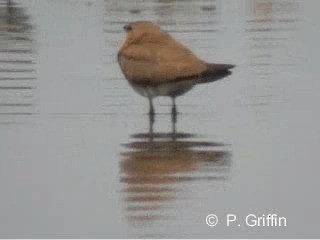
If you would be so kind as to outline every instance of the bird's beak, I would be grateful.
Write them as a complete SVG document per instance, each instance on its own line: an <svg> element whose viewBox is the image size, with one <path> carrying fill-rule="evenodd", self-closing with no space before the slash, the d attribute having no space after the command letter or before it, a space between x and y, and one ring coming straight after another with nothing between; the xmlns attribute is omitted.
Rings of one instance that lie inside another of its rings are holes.
<svg viewBox="0 0 320 240"><path fill-rule="evenodd" d="M126 24L123 28L126 32L128 32L132 30L132 26L130 24Z"/></svg>

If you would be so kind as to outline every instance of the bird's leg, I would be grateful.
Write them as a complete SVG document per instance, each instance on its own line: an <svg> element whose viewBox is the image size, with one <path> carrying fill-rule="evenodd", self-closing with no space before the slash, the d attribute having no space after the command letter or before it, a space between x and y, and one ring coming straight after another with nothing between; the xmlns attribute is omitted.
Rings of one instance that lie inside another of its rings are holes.
<svg viewBox="0 0 320 240"><path fill-rule="evenodd" d="M153 141L153 131L154 119L154 115L149 114L149 135L150 141Z"/></svg>
<svg viewBox="0 0 320 240"><path fill-rule="evenodd" d="M177 112L175 100L175 97L172 97L172 117L173 115L176 119Z"/></svg>
<svg viewBox="0 0 320 240"><path fill-rule="evenodd" d="M177 113L175 101L175 97L172 97L172 110L171 114L172 122L175 126L175 124L177 120Z"/></svg>
<svg viewBox="0 0 320 240"><path fill-rule="evenodd" d="M150 140L153 141L153 133L154 117L154 109L152 99L152 97L147 98L149 99L149 130Z"/></svg>
<svg viewBox="0 0 320 240"><path fill-rule="evenodd" d="M177 117L177 113L175 101L175 97L172 97L172 112L171 116L172 130L172 140L175 141L176 139L176 129Z"/></svg>
<svg viewBox="0 0 320 240"><path fill-rule="evenodd" d="M172 140L175 141L176 139L176 124L177 120L176 115L172 115L172 119L171 117L172 123L171 121L172 125L172 134L171 132L172 136Z"/></svg>
<svg viewBox="0 0 320 240"><path fill-rule="evenodd" d="M155 113L154 110L152 99L151 97L147 98L149 99L149 114L150 116L154 116Z"/></svg>

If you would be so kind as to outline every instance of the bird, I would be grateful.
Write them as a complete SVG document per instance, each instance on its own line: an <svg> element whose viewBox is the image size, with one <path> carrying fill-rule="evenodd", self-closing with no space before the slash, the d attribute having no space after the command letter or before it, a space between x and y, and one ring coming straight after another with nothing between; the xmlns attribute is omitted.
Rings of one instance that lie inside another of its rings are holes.
<svg viewBox="0 0 320 240"><path fill-rule="evenodd" d="M161 29L157 24L147 21L139 21L125 24L123 28L126 33L126 38L117 55L118 62L124 76L135 91L149 100L149 115L155 115L153 103L154 98L160 96L166 96L172 98L172 104L171 115L177 115L177 109L175 99L189 91L197 84L212 82L228 76L233 72L229 71L236 66L232 64L210 63L200 59L189 49L181 43L175 39L167 32Z"/></svg>

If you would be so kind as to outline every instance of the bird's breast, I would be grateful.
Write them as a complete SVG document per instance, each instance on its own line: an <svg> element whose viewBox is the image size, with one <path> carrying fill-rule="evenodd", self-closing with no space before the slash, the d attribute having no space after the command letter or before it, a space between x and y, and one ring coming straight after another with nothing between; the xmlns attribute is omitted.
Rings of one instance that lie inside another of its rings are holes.
<svg viewBox="0 0 320 240"><path fill-rule="evenodd" d="M121 54L118 57L118 61L121 69L126 78L131 82L135 82L138 83L146 80L152 78L152 63L149 61L140 61L133 58L129 58Z"/></svg>

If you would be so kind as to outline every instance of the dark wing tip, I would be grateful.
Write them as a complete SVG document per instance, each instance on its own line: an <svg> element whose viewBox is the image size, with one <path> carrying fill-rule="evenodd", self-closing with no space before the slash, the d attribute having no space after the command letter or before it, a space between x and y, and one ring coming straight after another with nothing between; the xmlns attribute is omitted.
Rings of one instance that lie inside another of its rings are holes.
<svg viewBox="0 0 320 240"><path fill-rule="evenodd" d="M222 71L231 69L235 67L235 65L231 64L210 64L209 67L210 65L210 69L218 71Z"/></svg>
<svg viewBox="0 0 320 240"><path fill-rule="evenodd" d="M201 78L200 78L198 83L204 83L216 81L228 76L232 74L232 71L229 70L235 67L235 65L231 64L208 64L208 69L203 73Z"/></svg>
<svg viewBox="0 0 320 240"><path fill-rule="evenodd" d="M213 73L211 74L217 73L229 71L231 69L235 67L235 65L231 64L217 64L211 63L207 65L207 73Z"/></svg>
<svg viewBox="0 0 320 240"><path fill-rule="evenodd" d="M230 64L225 64L227 67L227 69L231 69L236 67L236 65Z"/></svg>

